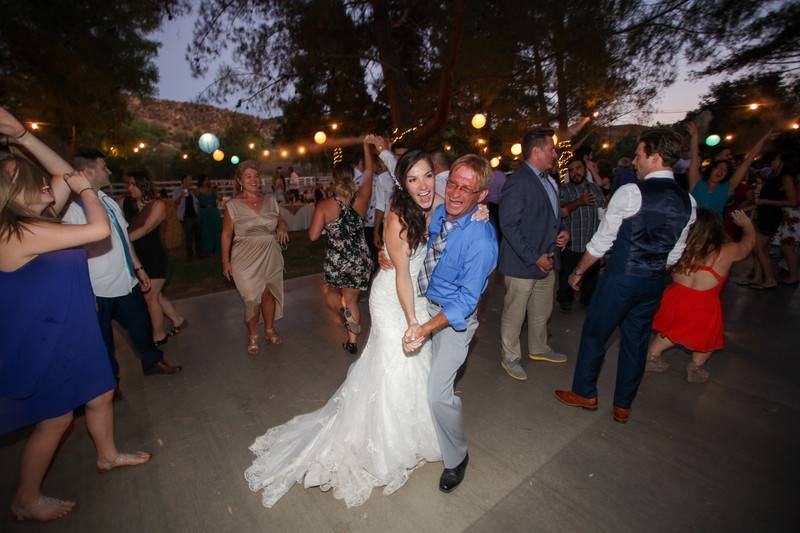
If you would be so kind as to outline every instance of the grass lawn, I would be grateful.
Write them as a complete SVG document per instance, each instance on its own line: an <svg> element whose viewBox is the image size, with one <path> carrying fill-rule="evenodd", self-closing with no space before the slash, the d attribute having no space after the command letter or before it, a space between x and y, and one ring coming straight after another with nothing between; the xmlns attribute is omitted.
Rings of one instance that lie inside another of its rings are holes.
<svg viewBox="0 0 800 533"><path fill-rule="evenodd" d="M164 293L174 300L228 289L234 287L222 276L221 260L219 256L196 259L186 259L184 249L168 250L169 279ZM321 272L325 249L325 239L314 242L309 241L306 231L290 232L290 240L287 249L283 251L285 272L283 277L287 279Z"/></svg>

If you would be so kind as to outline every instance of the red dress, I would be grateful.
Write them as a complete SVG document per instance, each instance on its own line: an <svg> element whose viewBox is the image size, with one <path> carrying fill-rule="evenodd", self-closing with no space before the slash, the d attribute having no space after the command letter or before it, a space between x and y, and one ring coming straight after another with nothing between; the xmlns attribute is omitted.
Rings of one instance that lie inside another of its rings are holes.
<svg viewBox="0 0 800 533"><path fill-rule="evenodd" d="M676 282L670 285L664 292L660 306L653 319L653 329L676 344L680 344L690 350L700 352L709 352L723 348L723 318L719 295L728 276L721 276L710 266L691 267L709 272L718 280L717 285L707 290L697 290Z"/></svg>

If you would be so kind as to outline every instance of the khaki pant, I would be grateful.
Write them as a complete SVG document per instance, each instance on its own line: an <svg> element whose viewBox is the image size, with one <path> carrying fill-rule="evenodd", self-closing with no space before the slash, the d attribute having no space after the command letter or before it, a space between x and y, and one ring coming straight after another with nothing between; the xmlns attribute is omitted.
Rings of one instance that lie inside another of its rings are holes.
<svg viewBox="0 0 800 533"><path fill-rule="evenodd" d="M505 286L506 290L501 320L501 333L502 355L503 359L510 362L521 360L520 335L527 311L528 327L528 354L539 354L553 352L547 341L547 325L552 312L556 279L555 271L551 271L544 279L525 279L505 276Z"/></svg>

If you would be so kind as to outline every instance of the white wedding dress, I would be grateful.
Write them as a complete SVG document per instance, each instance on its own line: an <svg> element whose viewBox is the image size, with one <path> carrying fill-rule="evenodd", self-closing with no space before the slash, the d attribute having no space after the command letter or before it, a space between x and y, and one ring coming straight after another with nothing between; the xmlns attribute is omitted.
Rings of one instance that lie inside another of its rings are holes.
<svg viewBox="0 0 800 533"><path fill-rule="evenodd" d="M381 271L374 277L369 302L372 324L368 340L359 359L352 364L344 382L325 406L314 412L298 416L284 424L270 429L249 447L257 457L244 474L252 491L261 491L264 506L271 507L296 483L303 483L306 488L318 486L325 491L332 489L335 497L344 500L348 507L361 505L368 499L374 487L384 486L384 494L389 495L404 485L412 471L425 462L441 461L441 455L427 400L427 385L431 359L430 343L426 342L419 352L408 355L403 351L401 339L408 326L396 292L395 271ZM429 318L425 298L417 296L417 277L425 257L426 247L422 244L409 259L417 319L421 324Z"/></svg>

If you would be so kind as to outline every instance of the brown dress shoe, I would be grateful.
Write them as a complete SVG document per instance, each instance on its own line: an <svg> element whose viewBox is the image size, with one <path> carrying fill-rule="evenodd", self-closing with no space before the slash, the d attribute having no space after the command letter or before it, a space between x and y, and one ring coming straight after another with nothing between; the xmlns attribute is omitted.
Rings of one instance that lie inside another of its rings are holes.
<svg viewBox="0 0 800 533"><path fill-rule="evenodd" d="M579 395L571 391L559 390L555 390L554 394L557 399L563 403L570 406L581 407L590 410L596 410L598 406L597 398L587 398Z"/></svg>
<svg viewBox="0 0 800 533"><path fill-rule="evenodd" d="M144 372L145 376L158 375L170 375L179 373L182 369L182 366L174 365L176 366L171 365L164 360L160 360L154 364L151 368Z"/></svg>
<svg viewBox="0 0 800 533"><path fill-rule="evenodd" d="M613 418L615 421L623 424L628 422L630 415L630 408L622 408L614 405L613 410Z"/></svg>

